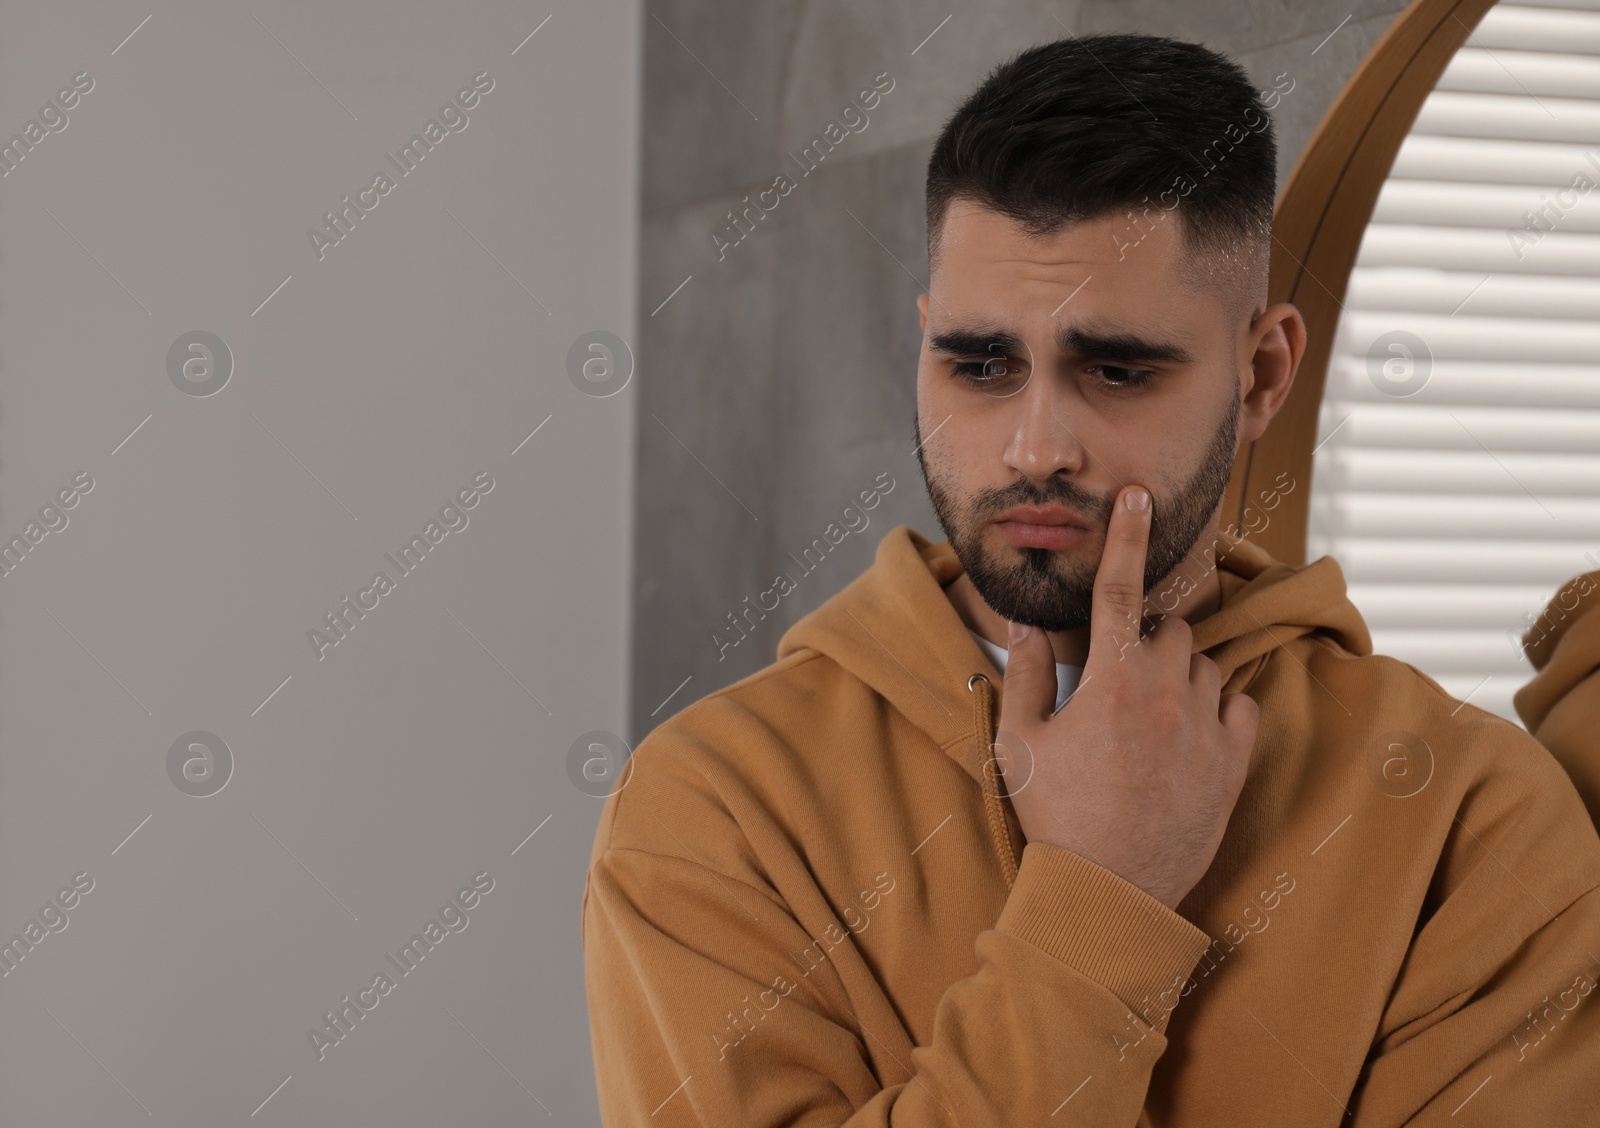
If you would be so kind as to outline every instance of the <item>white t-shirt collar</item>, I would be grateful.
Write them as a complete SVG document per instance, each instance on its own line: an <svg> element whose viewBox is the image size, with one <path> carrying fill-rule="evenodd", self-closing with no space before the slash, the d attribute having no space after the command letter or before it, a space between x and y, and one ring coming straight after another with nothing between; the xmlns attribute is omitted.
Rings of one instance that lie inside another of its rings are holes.
<svg viewBox="0 0 1600 1128"><path fill-rule="evenodd" d="M1068 698L1077 688L1082 672L1082 667L1064 663L1056 662L1057 695L1055 709L1059 710ZM968 628L969 633L986 653L999 671L1004 672L1009 655L1008 650L1000 647Z"/></svg>

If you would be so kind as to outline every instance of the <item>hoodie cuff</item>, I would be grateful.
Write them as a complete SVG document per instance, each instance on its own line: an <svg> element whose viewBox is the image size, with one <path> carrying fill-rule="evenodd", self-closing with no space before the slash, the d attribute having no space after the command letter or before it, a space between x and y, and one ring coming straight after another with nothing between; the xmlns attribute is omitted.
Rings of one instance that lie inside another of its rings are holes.
<svg viewBox="0 0 1600 1128"><path fill-rule="evenodd" d="M1213 941L1206 933L1138 887L1105 868L1063 848L1037 842L1026 844L1016 878L995 927L1025 940L1108 989L1153 1028L1161 1032L1178 997L1176 989ZM1157 1006L1162 992L1172 993L1171 1003Z"/></svg>

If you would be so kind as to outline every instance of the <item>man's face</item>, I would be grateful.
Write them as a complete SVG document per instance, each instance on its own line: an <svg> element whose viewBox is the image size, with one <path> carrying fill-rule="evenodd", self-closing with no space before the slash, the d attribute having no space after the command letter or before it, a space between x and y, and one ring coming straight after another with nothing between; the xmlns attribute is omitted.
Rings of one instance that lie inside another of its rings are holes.
<svg viewBox="0 0 1600 1128"><path fill-rule="evenodd" d="M1230 293L1198 290L1179 276L1185 248L1178 214L1137 227L1124 214L1079 223L1031 240L1007 217L959 199L947 211L929 294L919 299L925 334L918 369L917 455L936 515L977 592L1003 618L1057 632L1087 625L1112 502L1125 483L1150 489L1153 511L1145 577L1147 593L1168 576L1211 527L1236 455L1244 329L1229 318ZM1019 504L1064 509L1082 528L1042 529L1032 521L996 521Z"/></svg>

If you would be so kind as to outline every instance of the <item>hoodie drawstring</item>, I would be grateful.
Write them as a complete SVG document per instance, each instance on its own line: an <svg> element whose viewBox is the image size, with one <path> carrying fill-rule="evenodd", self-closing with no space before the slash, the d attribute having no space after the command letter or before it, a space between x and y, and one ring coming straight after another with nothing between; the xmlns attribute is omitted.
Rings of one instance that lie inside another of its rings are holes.
<svg viewBox="0 0 1600 1128"><path fill-rule="evenodd" d="M992 735L994 689L986 675L977 672L969 677L967 685L973 696L973 719L975 750L986 814L993 846L1001 868L1004 881L1008 892L1014 884L1018 866L1006 818L1004 799L1001 792L1000 769L995 757Z"/></svg>

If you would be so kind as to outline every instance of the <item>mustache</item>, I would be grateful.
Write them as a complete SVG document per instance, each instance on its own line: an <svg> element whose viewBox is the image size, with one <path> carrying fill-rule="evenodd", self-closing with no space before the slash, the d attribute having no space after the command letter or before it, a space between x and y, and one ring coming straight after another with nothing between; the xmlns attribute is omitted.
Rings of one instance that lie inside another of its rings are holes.
<svg viewBox="0 0 1600 1128"><path fill-rule="evenodd" d="M1103 527L1108 524L1112 502L1063 479L1055 479L1046 487L1040 487L1025 478L1004 489L980 493L970 504L970 513L975 518L986 518L1018 505L1062 505L1087 518L1097 525Z"/></svg>

